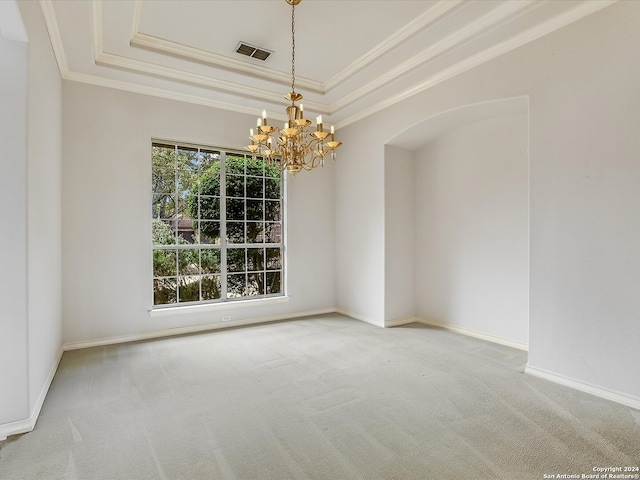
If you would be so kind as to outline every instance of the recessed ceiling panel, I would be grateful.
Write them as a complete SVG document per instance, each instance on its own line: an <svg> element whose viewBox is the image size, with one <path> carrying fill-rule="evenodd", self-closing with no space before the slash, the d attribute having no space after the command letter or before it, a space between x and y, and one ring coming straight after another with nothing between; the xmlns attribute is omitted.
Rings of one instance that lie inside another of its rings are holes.
<svg viewBox="0 0 640 480"><path fill-rule="evenodd" d="M150 1L134 0L109 1L39 0L63 78L258 115L266 107L271 118L284 118L285 94L291 89L291 7L283 0ZM343 126L526 44L610 5L614 0L566 1L517 0L303 0L296 8L296 90L304 96L305 111L324 114L329 122ZM235 52L241 41L271 53L264 61Z"/></svg>
<svg viewBox="0 0 640 480"><path fill-rule="evenodd" d="M138 30L143 33L220 55L242 59L233 53L240 40L275 52L267 62L267 66L285 73L291 71L291 8L284 0L233 1L172 1L143 2ZM437 1L374 1L360 0L354 1L303 0L296 8L295 24L296 34L296 71L301 76L324 82L355 61L433 5Z"/></svg>

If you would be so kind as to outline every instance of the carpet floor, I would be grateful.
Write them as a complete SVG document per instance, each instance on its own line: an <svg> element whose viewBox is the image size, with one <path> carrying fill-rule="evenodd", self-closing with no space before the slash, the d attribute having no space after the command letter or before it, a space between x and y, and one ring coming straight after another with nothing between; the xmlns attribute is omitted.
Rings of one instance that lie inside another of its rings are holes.
<svg viewBox="0 0 640 480"><path fill-rule="evenodd" d="M161 480L220 479L224 480L479 479L521 480L596 475L594 468L640 466L640 411L523 374L526 352L418 324L382 329L335 314L212 332L65 352L33 432L0 441L0 478L4 480L54 479Z"/></svg>

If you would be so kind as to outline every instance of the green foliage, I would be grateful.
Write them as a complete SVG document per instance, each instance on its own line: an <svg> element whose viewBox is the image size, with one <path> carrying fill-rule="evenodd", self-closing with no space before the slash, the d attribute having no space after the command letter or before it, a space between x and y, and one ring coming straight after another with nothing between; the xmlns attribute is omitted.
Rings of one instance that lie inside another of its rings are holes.
<svg viewBox="0 0 640 480"><path fill-rule="evenodd" d="M154 245L168 245L176 243L175 233L170 225L160 220L154 219L152 222L152 241Z"/></svg>
<svg viewBox="0 0 640 480"><path fill-rule="evenodd" d="M261 159L244 158L228 155L225 160L226 194L226 217L228 221L239 220L263 220L263 201L244 201L242 197L260 199L264 198L276 200L280 199L280 191L281 173L278 164L270 164ZM194 182L187 197L187 214L192 218L197 219L199 212L200 219L211 220L219 220L221 216L219 199L221 188L221 163L215 163L201 174L200 178ZM206 222L199 226L201 234L211 238L220 238L220 222ZM227 223L227 231L230 241L244 243L244 231L241 224ZM263 232L263 228L257 223L250 223L246 233L246 241L250 243L255 242L258 236ZM200 209L198 213L198 202Z"/></svg>
<svg viewBox="0 0 640 480"><path fill-rule="evenodd" d="M168 145L154 144L152 155L153 165L152 236L154 245L173 245L178 248L153 249L154 305L221 299L221 250L214 245L220 241L220 220L223 215L227 218L226 231L229 243L256 243L255 247L227 249L227 296L232 297L263 294L281 291L281 275L278 271L265 273L265 269L281 269L279 248L263 248L258 244L271 238L269 227L278 235L281 216L281 171L277 164L271 165L261 159L254 160L243 156L227 155L225 162L226 185L221 185L221 171L220 152ZM173 226L182 219L191 219L201 245L208 244L211 248L194 245L177 234ZM226 194L226 207L225 216L220 210L220 199L223 188Z"/></svg>
<svg viewBox="0 0 640 480"><path fill-rule="evenodd" d="M176 276L176 250L153 250L153 268L155 277L168 276ZM174 232L170 225L160 220L152 220L152 240L154 245L171 245L176 244L176 237ZM178 240L185 241L180 238Z"/></svg>

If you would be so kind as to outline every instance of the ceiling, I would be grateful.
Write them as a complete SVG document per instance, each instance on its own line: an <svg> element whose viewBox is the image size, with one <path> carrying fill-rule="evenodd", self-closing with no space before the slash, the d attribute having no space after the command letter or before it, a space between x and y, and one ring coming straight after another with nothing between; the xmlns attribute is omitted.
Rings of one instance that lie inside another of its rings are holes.
<svg viewBox="0 0 640 480"><path fill-rule="evenodd" d="M271 118L285 119L283 95L291 90L291 7L283 0L115 1L39 0L62 76L66 79L258 115L266 108ZM580 19L611 4L616 0L348 0L304 0L295 9L295 57L296 91L303 94L306 116L311 119L322 113L326 123L335 123L338 128L353 122ZM273 52L265 62L234 52L239 42L245 42Z"/></svg>

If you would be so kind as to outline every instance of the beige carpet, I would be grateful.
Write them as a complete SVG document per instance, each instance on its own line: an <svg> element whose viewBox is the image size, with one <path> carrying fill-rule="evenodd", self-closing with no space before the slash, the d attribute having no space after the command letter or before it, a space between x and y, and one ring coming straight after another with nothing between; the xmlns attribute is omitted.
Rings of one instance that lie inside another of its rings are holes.
<svg viewBox="0 0 640 480"><path fill-rule="evenodd" d="M527 353L417 324L384 330L334 314L297 320L166 339L65 352L34 432L0 442L0 478L4 480L53 479L222 479L226 480L345 479L541 479L545 476L594 474L593 467L640 466L640 412L522 374Z"/></svg>

